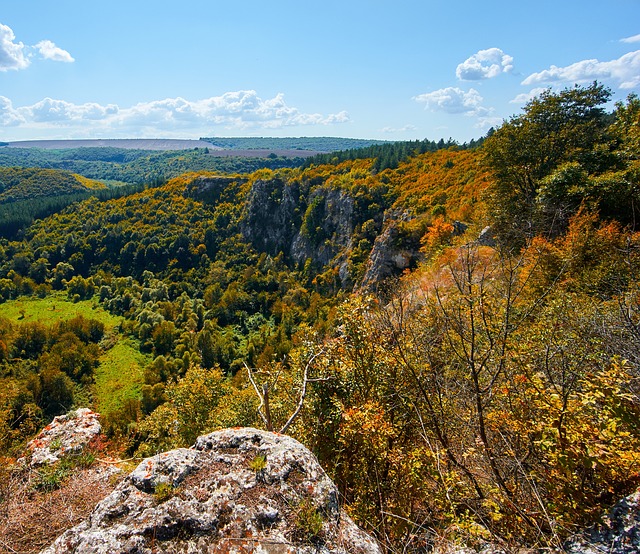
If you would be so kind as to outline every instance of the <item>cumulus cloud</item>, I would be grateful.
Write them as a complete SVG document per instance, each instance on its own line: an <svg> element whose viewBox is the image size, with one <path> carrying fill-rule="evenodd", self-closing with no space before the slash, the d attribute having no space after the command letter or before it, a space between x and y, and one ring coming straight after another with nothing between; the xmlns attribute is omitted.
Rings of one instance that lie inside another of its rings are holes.
<svg viewBox="0 0 640 554"><path fill-rule="evenodd" d="M477 80L488 79L496 77L503 73L507 73L513 70L513 58L505 53L500 49L496 47L478 51L456 67L456 74L459 80Z"/></svg>
<svg viewBox="0 0 640 554"><path fill-rule="evenodd" d="M26 122L25 120L18 110L14 109L11 100L3 96L0 96L0 123L3 127L16 126Z"/></svg>
<svg viewBox="0 0 640 554"><path fill-rule="evenodd" d="M625 43L635 43L640 42L640 34L620 39L620 42Z"/></svg>
<svg viewBox="0 0 640 554"><path fill-rule="evenodd" d="M255 90L227 92L223 95L195 101L189 101L179 97L138 104L128 109L120 110L119 117L124 124L149 124L166 125L166 124L191 126L196 125L224 125L242 128L255 127L271 128L300 125L325 125L344 122L350 119L345 111L335 114L324 115L315 113L303 113L298 109L287 104L281 92L271 99L262 99Z"/></svg>
<svg viewBox="0 0 640 554"><path fill-rule="evenodd" d="M546 88L542 87L537 87L527 92L519 94L510 101L510 103L515 104L524 104L528 102L546 90Z"/></svg>
<svg viewBox="0 0 640 554"><path fill-rule="evenodd" d="M114 104L103 105L95 103L77 104L58 99L46 98L32 105L15 108L9 99L0 96L0 121L16 126L39 130L64 129L66 134L100 136L178 136L210 134L215 126L237 129L260 128L276 128L292 126L339 124L349 121L349 115L344 111L333 114L305 113L286 103L283 94L278 94L272 98L262 99L255 90L229 92L222 95L193 101L179 97L140 103L130 107L120 107Z"/></svg>
<svg viewBox="0 0 640 554"><path fill-rule="evenodd" d="M521 83L525 85L532 85L544 83L562 82L575 83L597 80L610 80L616 82L620 88L626 89L633 88L640 85L640 49L626 54L617 59L603 62L596 59L583 60L565 67L558 67L553 65L548 69L530 75Z"/></svg>
<svg viewBox="0 0 640 554"><path fill-rule="evenodd" d="M109 116L117 114L119 110L116 105L112 105L102 106L95 103L75 104L60 100L55 100L50 98L46 98L41 101L31 106L21 108L22 114L31 121L41 123L55 123L76 122L86 120L94 121L104 119Z"/></svg>
<svg viewBox="0 0 640 554"><path fill-rule="evenodd" d="M36 44L35 47L44 59L61 62L70 63L75 61L73 57L66 51L58 47L50 40L43 40Z"/></svg>
<svg viewBox="0 0 640 554"><path fill-rule="evenodd" d="M25 52L25 45L21 42L15 42L15 36L13 30L6 25L0 24L0 71L17 70L27 68L30 62Z"/></svg>
<svg viewBox="0 0 640 554"><path fill-rule="evenodd" d="M75 61L71 54L55 45L51 40L43 40L39 42L34 46L26 46L21 42L16 42L16 38L13 30L9 27L0 23L0 71L19 70L27 68L35 51L42 58L47 60L70 63Z"/></svg>
<svg viewBox="0 0 640 554"><path fill-rule="evenodd" d="M472 88L467 91L462 90L456 87L448 87L428 93L426 93L413 97L415 101L425 104L425 109L430 109L434 111L441 111L451 114L480 115L488 113L488 110L482 106L483 98L476 90Z"/></svg>

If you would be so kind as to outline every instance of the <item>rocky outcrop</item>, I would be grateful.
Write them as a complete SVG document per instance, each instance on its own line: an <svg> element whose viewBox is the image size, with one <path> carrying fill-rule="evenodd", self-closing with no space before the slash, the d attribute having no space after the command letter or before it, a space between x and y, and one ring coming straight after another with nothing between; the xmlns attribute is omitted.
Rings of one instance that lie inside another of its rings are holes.
<svg viewBox="0 0 640 554"><path fill-rule="evenodd" d="M319 186L310 191L311 184L274 178L269 180L256 180L249 194L241 226L243 237L260 251L276 256L280 251L294 263L302 265L309 259L318 269L330 265L341 267L346 264L347 253L350 248L355 225L353 199L344 190ZM343 269L340 275L344 286L350 286L349 276Z"/></svg>
<svg viewBox="0 0 640 554"><path fill-rule="evenodd" d="M52 422L48 425L32 440L27 444L27 455L19 459L19 463L27 463L33 467L45 464L52 464L58 461L63 457L80 453L102 432L98 414L86 408L81 408L68 414L55 417Z"/></svg>
<svg viewBox="0 0 640 554"><path fill-rule="evenodd" d="M266 180L256 180L253 184L247 198L247 202L241 226L242 235L259 250L275 256L280 252L289 255L294 238L299 231L301 216L300 212L304 213L305 206L301 206L301 197L300 185L296 182L291 182L278 178Z"/></svg>
<svg viewBox="0 0 640 554"><path fill-rule="evenodd" d="M354 228L354 201L345 191L337 189L318 189L311 197L311 202L317 206L317 221L313 224L313 228L302 229L296 235L291 246L291 256L294 261L301 263L308 259L321 266L325 266L332 263L337 267L343 262L347 251L351 247Z"/></svg>
<svg viewBox="0 0 640 554"><path fill-rule="evenodd" d="M628 554L640 552L640 488L637 491L618 502L603 519L601 523L574 537L565 545L566 552L573 554Z"/></svg>
<svg viewBox="0 0 640 554"><path fill-rule="evenodd" d="M411 216L407 213L399 213L391 212L385 215L382 232L377 236L367 262L365 273L361 285L362 289L371 290L379 283L388 278L398 274L416 263L420 257L419 242L413 241L403 237L400 228L401 223L408 221Z"/></svg>
<svg viewBox="0 0 640 554"><path fill-rule="evenodd" d="M86 521L64 533L43 554L136 552L141 553L236 553L245 552L289 554L297 553L374 554L381 552L375 541L357 527L340 508L337 489L308 450L292 438L248 428L224 430L200 437L192 449L179 449L144 460L106 499L100 502Z"/></svg>
<svg viewBox="0 0 640 554"><path fill-rule="evenodd" d="M198 176L187 184L183 193L185 197L195 199L210 204L215 204L219 201L221 196L228 187L234 183L240 184L246 182L246 178L219 176Z"/></svg>

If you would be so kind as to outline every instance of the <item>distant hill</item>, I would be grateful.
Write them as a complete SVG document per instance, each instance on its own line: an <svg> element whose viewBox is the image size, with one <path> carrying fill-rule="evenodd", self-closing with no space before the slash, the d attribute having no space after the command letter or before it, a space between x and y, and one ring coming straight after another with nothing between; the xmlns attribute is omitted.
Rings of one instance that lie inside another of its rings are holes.
<svg viewBox="0 0 640 554"><path fill-rule="evenodd" d="M212 147L212 145L202 141L196 140L166 139L83 139L81 140L38 140L16 141L5 143L0 143L0 146L7 146L10 148L27 148L56 149L85 148L111 148L166 151L169 150L187 150L198 148Z"/></svg>
<svg viewBox="0 0 640 554"><path fill-rule="evenodd" d="M290 156L301 156L300 152L325 153L343 150L360 148L391 143L393 141L333 137L204 137L199 140L175 139L85 139L63 140L28 140L22 141L0 142L0 147L17 148L31 148L51 150L87 148L114 148L130 150L174 151L179 150L192 150L196 148L205 148L216 151L229 151L260 150L268 153L272 152L278 155L286 155L285 152L293 151Z"/></svg>
<svg viewBox="0 0 640 554"><path fill-rule="evenodd" d="M221 149L230 150L250 150L254 149L275 151L282 150L297 150L321 153L333 152L343 150L360 148L389 143L391 141L332 137L214 137L204 137L199 139Z"/></svg>
<svg viewBox="0 0 640 554"><path fill-rule="evenodd" d="M214 171L222 173L248 173L263 168L275 169L283 167L295 167L304 163L304 153L294 152L281 154L270 150L223 150L205 142L205 147L192 148L185 150L149 150L133 148L136 141L131 141L126 148L120 147L102 146L67 148L11 147L0 148L0 167L30 167L64 169L91 179L103 181L110 185L128 184L157 183L191 171ZM199 142L189 141L194 144Z"/></svg>
<svg viewBox="0 0 640 554"><path fill-rule="evenodd" d="M0 167L0 236L11 236L34 220L52 214L74 202L85 199L92 195L108 192L105 184L64 170L14 167Z"/></svg>

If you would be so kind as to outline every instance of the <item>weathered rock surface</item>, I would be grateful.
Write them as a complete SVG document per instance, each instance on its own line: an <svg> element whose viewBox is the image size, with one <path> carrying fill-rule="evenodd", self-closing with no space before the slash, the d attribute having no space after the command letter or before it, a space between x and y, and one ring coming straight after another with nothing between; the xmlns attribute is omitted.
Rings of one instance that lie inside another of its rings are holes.
<svg viewBox="0 0 640 554"><path fill-rule="evenodd" d="M246 178L236 177L214 176L199 176L189 183L182 194L186 197L193 198L211 204L216 204L220 199L221 194L234 182L241 183L246 182Z"/></svg>
<svg viewBox="0 0 640 554"><path fill-rule="evenodd" d="M640 488L637 491L617 503L605 517L602 523L593 527L571 539L565 546L566 551L571 554L628 554L640 552Z"/></svg>
<svg viewBox="0 0 640 554"><path fill-rule="evenodd" d="M382 232L376 238L371 252L368 259L364 276L361 285L364 290L372 289L385 279L398 274L415 263L420 258L419 243L414 243L406 237L400 237L399 227L401 223L407 221L412 217L407 213L398 213L391 211L385 215Z"/></svg>
<svg viewBox="0 0 640 554"><path fill-rule="evenodd" d="M62 457L81 453L101 432L101 426L98 420L100 415L87 408L81 408L69 414L58 416L37 435L27 446L30 456L26 456L18 460L19 463L28 463L33 467L57 462Z"/></svg>
<svg viewBox="0 0 640 554"><path fill-rule="evenodd" d="M308 450L292 438L249 428L224 430L200 437L192 449L179 449L147 459L104 500L100 502L86 521L64 533L42 554L83 553L201 553L236 553L247 552L280 554L313 553L375 554L381 551L374 540L361 530L339 509L337 489Z"/></svg>

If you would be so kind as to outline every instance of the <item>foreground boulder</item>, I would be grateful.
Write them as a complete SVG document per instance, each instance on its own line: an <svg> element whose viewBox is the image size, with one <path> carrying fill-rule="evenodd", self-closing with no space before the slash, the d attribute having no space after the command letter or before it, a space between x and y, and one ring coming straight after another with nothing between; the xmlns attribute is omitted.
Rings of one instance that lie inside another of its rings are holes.
<svg viewBox="0 0 640 554"><path fill-rule="evenodd" d="M362 531L340 510L337 489L308 450L292 438L249 428L224 430L200 437L192 449L178 449L144 460L109 496L99 503L86 521L62 534L43 554L82 553L239 553L244 552L290 554L296 553L375 554L381 552L375 541Z"/></svg>
<svg viewBox="0 0 640 554"><path fill-rule="evenodd" d="M64 415L56 416L51 423L44 428L36 437L27 444L27 455L19 460L20 463L28 463L31 467L35 467L46 464L54 464L63 457L78 454L87 448L89 444L101 434L101 427L98 414L86 408L82 408Z"/></svg>

